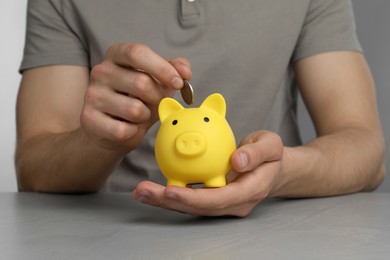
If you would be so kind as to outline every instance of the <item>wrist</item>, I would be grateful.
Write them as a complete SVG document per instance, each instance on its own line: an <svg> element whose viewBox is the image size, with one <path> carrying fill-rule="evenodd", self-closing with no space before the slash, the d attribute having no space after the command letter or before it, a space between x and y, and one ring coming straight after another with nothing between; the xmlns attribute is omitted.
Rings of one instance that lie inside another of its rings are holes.
<svg viewBox="0 0 390 260"><path fill-rule="evenodd" d="M269 194L269 197L282 197L283 191L285 186L291 181L290 179L291 177L288 171L291 159L291 150L292 148L287 147L283 147L283 156L281 160L281 164L278 176Z"/></svg>
<svg viewBox="0 0 390 260"><path fill-rule="evenodd" d="M131 150L126 147L124 146L126 145L113 145L111 141L106 141L103 139L97 140L89 134L81 127L75 131L74 135L78 135L79 141L80 139L80 144L84 144L88 149L90 152L96 155L100 155L105 157L107 158L111 158L114 160L121 160L125 155L131 151Z"/></svg>

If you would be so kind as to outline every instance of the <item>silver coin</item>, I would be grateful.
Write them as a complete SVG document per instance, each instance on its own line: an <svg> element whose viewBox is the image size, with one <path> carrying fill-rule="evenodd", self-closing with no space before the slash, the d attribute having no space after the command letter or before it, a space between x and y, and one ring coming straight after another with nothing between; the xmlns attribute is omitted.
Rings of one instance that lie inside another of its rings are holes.
<svg viewBox="0 0 390 260"><path fill-rule="evenodd" d="M194 98L194 93L193 88L190 83L186 80L184 80L184 85L182 89L180 90L181 94L182 97L186 104L190 105L194 103L195 99Z"/></svg>

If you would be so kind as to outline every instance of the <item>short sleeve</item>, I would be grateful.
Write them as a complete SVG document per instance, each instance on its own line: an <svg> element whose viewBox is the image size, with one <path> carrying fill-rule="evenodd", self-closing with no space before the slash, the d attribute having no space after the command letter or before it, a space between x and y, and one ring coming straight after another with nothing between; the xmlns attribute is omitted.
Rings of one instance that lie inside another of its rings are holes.
<svg viewBox="0 0 390 260"><path fill-rule="evenodd" d="M293 56L293 61L296 61L305 57L324 52L348 50L355 51L362 51L361 47L357 39L355 23L351 0L312 0L309 6L307 13Z"/></svg>
<svg viewBox="0 0 390 260"><path fill-rule="evenodd" d="M26 35L24 53L20 68L20 72L26 69L49 65L73 65L88 66L89 62L88 53L84 45L78 36L68 25L62 14L62 1L40 0L29 0L27 8L27 18Z"/></svg>

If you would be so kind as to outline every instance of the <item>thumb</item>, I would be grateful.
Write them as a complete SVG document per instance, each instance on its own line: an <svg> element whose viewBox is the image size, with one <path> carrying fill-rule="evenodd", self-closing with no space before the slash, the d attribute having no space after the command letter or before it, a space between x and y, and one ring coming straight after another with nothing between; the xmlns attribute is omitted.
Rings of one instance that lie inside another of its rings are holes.
<svg viewBox="0 0 390 260"><path fill-rule="evenodd" d="M179 57L172 59L168 60L171 64L177 71L183 79L190 80L192 76L191 65L191 64L187 59L180 57Z"/></svg>
<svg viewBox="0 0 390 260"><path fill-rule="evenodd" d="M280 136L274 133L267 131L259 131L251 134L245 138L241 143L239 148L235 151L231 157L231 161L233 169L238 172L247 172L255 169L262 164L266 162L274 161L282 159L283 153L283 145Z"/></svg>

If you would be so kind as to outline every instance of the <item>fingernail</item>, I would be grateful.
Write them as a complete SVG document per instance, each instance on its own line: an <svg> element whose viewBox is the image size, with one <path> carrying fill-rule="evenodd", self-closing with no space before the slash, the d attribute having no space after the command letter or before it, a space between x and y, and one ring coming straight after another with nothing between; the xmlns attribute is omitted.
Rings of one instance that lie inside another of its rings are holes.
<svg viewBox="0 0 390 260"><path fill-rule="evenodd" d="M173 200L177 200L178 198L178 197L175 193L169 192L171 193L167 193L166 196L168 198Z"/></svg>
<svg viewBox="0 0 390 260"><path fill-rule="evenodd" d="M174 77L172 80L172 86L176 89L178 89L182 87L184 83L183 84L183 79L179 77Z"/></svg>
<svg viewBox="0 0 390 260"><path fill-rule="evenodd" d="M248 159L245 153L242 152L239 154L240 162L242 169L245 169L248 163Z"/></svg>
<svg viewBox="0 0 390 260"><path fill-rule="evenodd" d="M147 197L151 197L151 195L149 191L143 190L145 191L140 191L139 194L141 196Z"/></svg>
<svg viewBox="0 0 390 260"><path fill-rule="evenodd" d="M148 202L150 199L150 197L146 196L142 196L142 195L138 198L138 202L139 201L142 203L148 203Z"/></svg>
<svg viewBox="0 0 390 260"><path fill-rule="evenodd" d="M138 201L143 202L141 203L145 203L149 201L151 197L151 194L147 191L141 191L139 194Z"/></svg>

